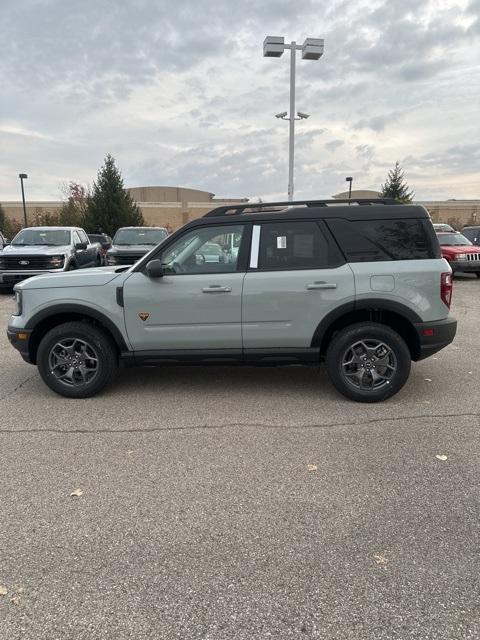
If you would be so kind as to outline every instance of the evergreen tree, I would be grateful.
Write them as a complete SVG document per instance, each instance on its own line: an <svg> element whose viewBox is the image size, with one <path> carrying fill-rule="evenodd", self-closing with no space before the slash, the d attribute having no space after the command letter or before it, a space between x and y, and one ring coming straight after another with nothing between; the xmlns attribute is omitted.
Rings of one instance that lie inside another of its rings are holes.
<svg viewBox="0 0 480 640"><path fill-rule="evenodd" d="M411 202L414 196L414 192L409 190L409 188L404 178L404 173L400 166L399 162L397 161L393 170L389 170L386 182L381 188L380 197L387 198L392 198L405 203Z"/></svg>
<svg viewBox="0 0 480 640"><path fill-rule="evenodd" d="M129 193L125 191L122 176L115 164L115 159L108 153L99 171L91 194L88 198L84 225L87 233L94 233L103 232L113 236L118 228L125 226L144 226L144 221L140 210Z"/></svg>

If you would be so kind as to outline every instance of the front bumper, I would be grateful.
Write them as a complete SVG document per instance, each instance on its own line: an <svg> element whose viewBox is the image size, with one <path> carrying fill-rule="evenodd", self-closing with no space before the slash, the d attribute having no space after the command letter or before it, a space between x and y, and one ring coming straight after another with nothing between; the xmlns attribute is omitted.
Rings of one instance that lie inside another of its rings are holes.
<svg viewBox="0 0 480 640"><path fill-rule="evenodd" d="M0 285L5 286L13 286L17 283L32 277L39 275L61 273L65 272L63 268L61 269L42 270L28 271L6 271L0 272Z"/></svg>
<svg viewBox="0 0 480 640"><path fill-rule="evenodd" d="M453 272L457 272L476 273L480 272L480 260L462 260L460 261L450 261L449 263L451 267Z"/></svg>
<svg viewBox="0 0 480 640"><path fill-rule="evenodd" d="M22 357L27 363L31 364L35 364L30 357L30 353L29 344L32 331L31 330L21 329L9 326L7 329L7 336L9 341L15 349L17 349Z"/></svg>
<svg viewBox="0 0 480 640"><path fill-rule="evenodd" d="M453 341L456 334L457 326L457 322L455 318L450 317L444 320L427 323L418 323L414 325L416 331L418 336L420 349L419 350L419 356L414 359L421 360L426 358L441 350Z"/></svg>

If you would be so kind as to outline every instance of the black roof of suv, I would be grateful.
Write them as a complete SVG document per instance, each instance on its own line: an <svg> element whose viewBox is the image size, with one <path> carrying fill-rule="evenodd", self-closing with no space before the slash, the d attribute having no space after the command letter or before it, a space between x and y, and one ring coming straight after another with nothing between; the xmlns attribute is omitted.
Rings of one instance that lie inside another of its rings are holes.
<svg viewBox="0 0 480 640"><path fill-rule="evenodd" d="M393 219L398 218L407 219L430 218L429 214L422 205L405 205L393 199L352 199L350 200L306 200L287 202L254 203L224 206L213 209L201 218L190 222L188 226L212 222L211 218L221 218L225 220L241 222L280 219L284 216L289 219L296 218L306 219L311 218L319 218L328 219L341 217L348 220L369 219Z"/></svg>

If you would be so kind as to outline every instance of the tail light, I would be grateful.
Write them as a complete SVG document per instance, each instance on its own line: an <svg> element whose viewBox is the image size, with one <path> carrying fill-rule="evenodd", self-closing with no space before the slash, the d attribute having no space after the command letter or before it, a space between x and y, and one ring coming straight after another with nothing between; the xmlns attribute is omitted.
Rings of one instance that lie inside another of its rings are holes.
<svg viewBox="0 0 480 640"><path fill-rule="evenodd" d="M441 274L441 279L440 294L442 300L448 308L450 308L452 296L453 283L452 276L452 272L445 272Z"/></svg>

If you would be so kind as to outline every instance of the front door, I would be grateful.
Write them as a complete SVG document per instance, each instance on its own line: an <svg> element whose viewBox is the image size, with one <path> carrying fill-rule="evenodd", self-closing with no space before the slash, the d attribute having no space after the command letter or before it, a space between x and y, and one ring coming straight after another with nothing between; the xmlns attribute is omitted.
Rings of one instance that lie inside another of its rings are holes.
<svg viewBox="0 0 480 640"><path fill-rule="evenodd" d="M300 352L311 347L315 330L326 315L340 306L353 303L355 294L353 273L322 222L295 220L264 223L253 227L250 266L244 282L242 315L243 319L243 341L246 357L255 356L255 350L269 350L290 352L296 349Z"/></svg>
<svg viewBox="0 0 480 640"><path fill-rule="evenodd" d="M245 267L238 255L231 251L231 234L240 244L248 241L244 225L213 225L204 226L188 231L165 247L160 259L164 265L165 276L158 278L150 278L145 271L134 272L126 280L124 286L124 301L126 328L130 340L135 351L157 351L230 350L241 354L242 345L241 326L241 301Z"/></svg>
<svg viewBox="0 0 480 640"><path fill-rule="evenodd" d="M75 258L76 264L78 268L82 268L86 266L87 260L87 252L85 249L81 249L75 248ZM83 242L78 232L73 230L73 242L75 247L78 244Z"/></svg>

